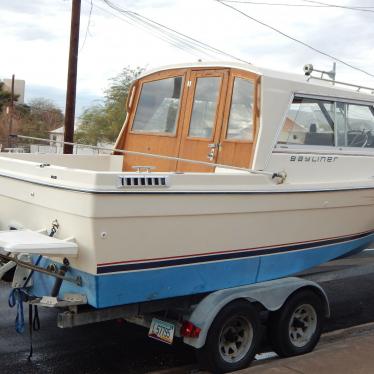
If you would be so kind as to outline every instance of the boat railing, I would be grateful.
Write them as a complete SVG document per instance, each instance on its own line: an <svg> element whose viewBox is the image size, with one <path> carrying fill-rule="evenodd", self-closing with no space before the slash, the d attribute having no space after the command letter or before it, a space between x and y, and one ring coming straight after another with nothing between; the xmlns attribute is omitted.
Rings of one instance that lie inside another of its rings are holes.
<svg viewBox="0 0 374 374"><path fill-rule="evenodd" d="M333 80L315 76L309 75L307 79L307 81L311 80L312 79L327 82L332 84L333 85L339 85L356 88L357 92L361 92L359 91L364 90L370 91L370 94L374 94L374 88L360 85L353 84L345 82Z"/></svg>
<svg viewBox="0 0 374 374"><path fill-rule="evenodd" d="M87 147L93 149L105 151L113 153L118 153L125 154L168 160L207 166L214 167L218 167L235 170L248 172L252 174L266 175L270 176L275 179L279 180L279 183L282 183L286 177L284 172L273 172L263 171L247 168L238 167L230 165L223 164L183 158L171 156L162 155L158 154L133 151L122 149L110 148L106 147L83 144L79 143L67 142L59 140L54 140L41 138L22 135L11 134L13 135L9 135L14 138L45 142L80 147Z"/></svg>

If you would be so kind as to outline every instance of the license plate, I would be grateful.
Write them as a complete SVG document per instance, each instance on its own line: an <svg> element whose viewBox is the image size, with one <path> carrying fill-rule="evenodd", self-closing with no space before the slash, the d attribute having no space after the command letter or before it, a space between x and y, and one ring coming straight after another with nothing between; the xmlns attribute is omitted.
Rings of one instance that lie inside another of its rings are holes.
<svg viewBox="0 0 374 374"><path fill-rule="evenodd" d="M153 318L151 324L149 331L148 336L155 339L168 344L172 344L173 340L175 327L173 324Z"/></svg>

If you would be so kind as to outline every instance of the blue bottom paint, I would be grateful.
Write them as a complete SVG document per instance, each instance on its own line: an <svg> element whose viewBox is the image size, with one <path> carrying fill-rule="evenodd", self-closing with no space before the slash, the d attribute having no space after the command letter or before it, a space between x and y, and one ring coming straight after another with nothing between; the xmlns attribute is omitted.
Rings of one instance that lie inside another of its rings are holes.
<svg viewBox="0 0 374 374"><path fill-rule="evenodd" d="M100 275L95 275L72 269L66 274L72 277L81 276L83 283L82 287L64 281L61 288L60 296L67 292L86 294L89 304L96 308L100 308L173 297L214 291L220 289L233 287L271 280L291 275L320 264L367 247L374 239L374 234L362 238L342 243L289 252L280 253L248 258L157 269ZM54 284L55 278L36 272L33 277L33 285L31 292L37 296L49 295ZM43 259L39 265L44 267L49 264L51 260Z"/></svg>

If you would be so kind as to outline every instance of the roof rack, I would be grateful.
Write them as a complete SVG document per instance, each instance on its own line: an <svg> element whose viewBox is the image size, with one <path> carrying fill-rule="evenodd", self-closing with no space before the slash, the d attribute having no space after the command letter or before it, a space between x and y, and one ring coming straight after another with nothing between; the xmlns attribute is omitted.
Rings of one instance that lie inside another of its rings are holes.
<svg viewBox="0 0 374 374"><path fill-rule="evenodd" d="M310 79L314 79L316 80L323 81L331 83L334 85L336 84L351 87L353 87L357 89L357 92L360 92L360 90L366 90L370 91L370 94L374 95L374 88L370 87L362 86L354 84L338 81L330 79L322 78L309 75L307 79L308 83Z"/></svg>

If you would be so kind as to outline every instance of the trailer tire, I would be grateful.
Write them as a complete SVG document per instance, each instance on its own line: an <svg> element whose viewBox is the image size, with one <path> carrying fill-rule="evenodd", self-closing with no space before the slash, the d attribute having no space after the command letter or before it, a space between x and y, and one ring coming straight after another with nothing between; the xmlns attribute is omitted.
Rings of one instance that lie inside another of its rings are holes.
<svg viewBox="0 0 374 374"><path fill-rule="evenodd" d="M260 339L260 323L258 313L251 303L245 300L238 300L232 302L226 306L218 313L209 329L205 345L196 352L201 369L207 369L214 373L223 373L241 369L247 367L253 359L256 353Z"/></svg>
<svg viewBox="0 0 374 374"><path fill-rule="evenodd" d="M268 322L268 337L274 351L281 357L289 357L304 354L312 351L318 342L321 334L324 320L324 312L323 303L321 297L311 290L301 290L290 296L281 309L270 314Z"/></svg>

